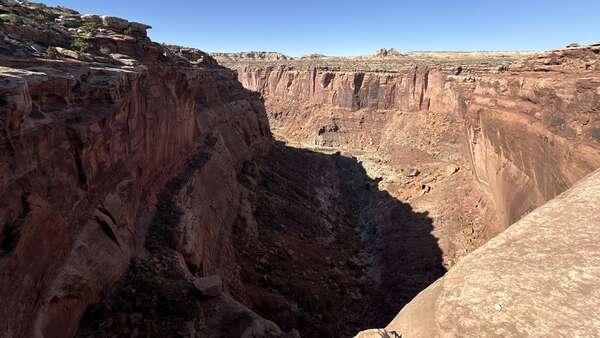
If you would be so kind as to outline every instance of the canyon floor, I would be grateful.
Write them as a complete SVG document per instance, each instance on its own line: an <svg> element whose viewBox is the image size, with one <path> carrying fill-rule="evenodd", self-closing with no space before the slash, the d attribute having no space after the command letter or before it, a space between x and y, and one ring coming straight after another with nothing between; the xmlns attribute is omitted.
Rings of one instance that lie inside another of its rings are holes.
<svg viewBox="0 0 600 338"><path fill-rule="evenodd" d="M387 328L363 333L362 337L398 334L409 337L545 334L575 332L584 336L597 334L596 298L597 252L593 244L595 201L598 174L582 179L600 166L600 44L573 46L548 52L398 52L388 49L369 56L292 58L278 53L206 53L197 49L154 43L147 36L148 25L108 16L85 15L60 7L0 0L0 302L0 337L351 337L368 328ZM583 327L573 327L574 314L587 313ZM552 283L554 270L567 277ZM585 293L595 296L577 303Z"/></svg>

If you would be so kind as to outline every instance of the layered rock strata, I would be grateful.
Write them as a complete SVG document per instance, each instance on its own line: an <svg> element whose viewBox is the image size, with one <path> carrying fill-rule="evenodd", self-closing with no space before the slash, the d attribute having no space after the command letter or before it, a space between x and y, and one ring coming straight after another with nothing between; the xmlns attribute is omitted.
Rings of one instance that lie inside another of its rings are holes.
<svg viewBox="0 0 600 338"><path fill-rule="evenodd" d="M244 60L223 63L236 69L240 80L245 87L263 94L274 133L289 141L319 146L330 146L370 153L387 154L393 146L407 146L428 153L436 158L467 158L480 186L492 200L498 217L496 232L505 228L523 215L560 193L599 165L596 115L598 98L598 45L564 48L546 53L410 53L399 59L383 60L376 58L326 58L312 61L296 60L277 62L263 62ZM448 133L461 137L451 140L443 135Z"/></svg>
<svg viewBox="0 0 600 338"><path fill-rule="evenodd" d="M242 88L231 71L216 65L214 61L192 63L146 38L144 27L120 19L83 16L69 10L35 4L11 5L4 3L0 7L2 22L0 26L1 93L0 122L0 296L2 302L0 332L1 337L65 337L75 335L87 305L101 301L126 272L139 266L149 266L161 273L166 269L177 276L178 292L191 291L191 277L218 273L227 281L235 280L237 273L231 231L244 194L236 178L244 161L267 152L270 146L270 134L262 104L258 96ZM174 313L174 323L183 318L197 326L210 321L199 316L192 319ZM161 249L157 251L146 237L161 234ZM258 317L246 309L249 319L244 322L250 328ZM136 264L129 268L130 257L136 257ZM243 305L228 305L242 312ZM192 302L191 311L201 306Z"/></svg>
<svg viewBox="0 0 600 338"><path fill-rule="evenodd" d="M493 336L513 337L582 336L598 336L600 317L597 312L599 293L596 283L600 269L600 253L596 242L599 226L597 218L600 201L600 171L596 171L577 183L570 189L524 217L504 232L464 258L443 277L434 283L412 300L385 329L365 331L356 337L386 337L390 336L423 337L470 337Z"/></svg>
<svg viewBox="0 0 600 338"><path fill-rule="evenodd" d="M450 268L464 256L510 226L514 222L567 189L584 176L600 166L599 112L600 92L600 44L575 46L544 53L419 53L395 56L384 60L380 57L298 59L275 62L238 59L219 61L237 70L239 78L246 88L260 92L265 98L268 116L275 135L288 143L326 153L338 150L358 157L371 177L380 178L379 187L399 200L406 201L417 211L427 211L433 225L431 232L440 248L443 265ZM389 299L396 301L402 298L402 293L394 293L394 285L405 279L399 268L395 269L383 257L401 257L407 253L372 249L372 276L381 276L378 272L386 268L397 272L386 275L378 284ZM369 238L371 247L380 247L393 242L383 223L375 222L375 236ZM559 323L559 319L547 319Z"/></svg>

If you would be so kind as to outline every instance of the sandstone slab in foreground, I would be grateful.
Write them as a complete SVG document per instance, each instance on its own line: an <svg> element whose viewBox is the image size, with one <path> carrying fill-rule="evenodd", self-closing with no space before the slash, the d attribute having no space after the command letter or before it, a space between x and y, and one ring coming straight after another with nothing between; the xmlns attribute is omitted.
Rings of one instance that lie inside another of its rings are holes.
<svg viewBox="0 0 600 338"><path fill-rule="evenodd" d="M567 337L591 337L600 335L600 289L597 284L600 279L600 248L598 241L600 230L600 169L576 184L569 190L526 216L503 233L466 257L445 275L412 300L385 329L405 337L521 337L525 336L546 337L562 336ZM368 337L373 331L365 332L357 337Z"/></svg>

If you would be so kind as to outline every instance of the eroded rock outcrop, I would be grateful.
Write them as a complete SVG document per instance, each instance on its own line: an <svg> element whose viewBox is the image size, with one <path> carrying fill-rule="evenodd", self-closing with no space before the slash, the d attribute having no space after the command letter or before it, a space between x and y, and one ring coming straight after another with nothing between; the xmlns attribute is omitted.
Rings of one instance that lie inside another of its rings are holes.
<svg viewBox="0 0 600 338"><path fill-rule="evenodd" d="M598 135L600 124L598 117L600 110L600 49L596 46L585 46L551 52L513 64L509 72L499 75L492 74L481 78L472 93L466 96L465 115L470 151L475 174L484 189L492 194L499 214L505 227L516 221L523 215L562 192L588 173L600 166L600 139Z"/></svg>
<svg viewBox="0 0 600 338"><path fill-rule="evenodd" d="M375 58L333 58L311 61L294 60L281 62L247 62L225 63L237 70L241 81L247 88L261 92L265 96L268 113L275 134L294 142L359 149L369 152L386 152L391 146L411 142L420 150L438 157L445 152L427 144L443 141L446 157L467 156L482 188L494 203L498 220L495 232L500 231L525 214L560 193L599 165L597 131L598 45L564 48L550 53L507 53L495 52L455 53L451 52L429 53L423 52L409 53L402 59L379 60ZM420 127L416 121L427 119L439 126L431 133L408 135L402 132L404 126ZM442 136L450 126L452 134L466 134L467 140L450 140ZM438 114L457 123L445 123Z"/></svg>
<svg viewBox="0 0 600 338"><path fill-rule="evenodd" d="M399 200L408 201L416 211L428 211L434 225L432 232L440 247L444 266L449 268L462 257L508 227L527 213L563 192L584 176L600 166L600 143L597 137L600 81L598 45L574 46L545 53L444 52L438 53L417 52L394 58L326 58L272 62L240 60L225 64L236 69L240 80L247 88L260 92L265 98L269 120L277 137L290 143L326 152L341 149L360 158L371 177L381 177L380 187ZM397 300L404 294L392 286L402 280L403 270L398 269L380 284L387 296ZM407 251L395 252L388 248L374 253L373 267L393 269L383 257L402 257ZM391 240L382 225L370 245L379 246ZM386 332L370 331L374 335Z"/></svg>
<svg viewBox="0 0 600 338"><path fill-rule="evenodd" d="M513 337L582 336L596 336L600 334L600 318L597 311L600 290L596 287L600 269L600 254L596 240L599 228L598 215L600 203L600 170L576 183L572 188L524 217L504 232L463 259L442 278L438 280L412 300L385 329L361 333L358 337L382 337L393 332L404 337L470 337L493 336Z"/></svg>
<svg viewBox="0 0 600 338"><path fill-rule="evenodd" d="M237 175L244 161L266 152L270 145L270 134L262 104L258 96L242 88L232 72L211 62L190 62L153 43L141 33L146 27L111 18L103 18L98 25L85 25L98 20L64 9L46 7L38 4L10 5L0 5L3 17L0 46L2 103L0 109L0 296L2 302L0 336L73 337L88 305L101 301L127 272L134 277L151 273L165 279L164 290L172 290L164 271L168 271L178 284L176 291L183 294L192 289L191 277L219 273L225 281L235 280L236 266L231 240L231 229L244 196ZM179 319L210 324L209 319L182 317L176 312L162 320L178 323ZM153 248L148 236L160 236L161 250ZM201 308L202 304L187 301L188 311ZM56 54L58 48L69 50L69 54ZM138 257L136 263L129 268L130 257ZM244 306L229 304L239 312Z"/></svg>

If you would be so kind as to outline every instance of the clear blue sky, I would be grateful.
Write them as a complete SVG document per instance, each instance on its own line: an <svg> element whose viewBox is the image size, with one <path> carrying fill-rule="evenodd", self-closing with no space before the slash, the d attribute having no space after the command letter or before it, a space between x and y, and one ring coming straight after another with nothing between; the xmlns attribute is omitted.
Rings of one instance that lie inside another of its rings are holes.
<svg viewBox="0 0 600 338"><path fill-rule="evenodd" d="M346 0L209 0L203 1L181 0L43 0L45 4L65 6L86 13L118 16L152 25L150 36L154 41L171 43L199 48L206 51L241 51L258 50L277 51L296 56L314 52L330 55L354 55L369 54L382 47L393 47L401 51L420 50L547 50L561 47L571 42L586 43L600 41L600 0L414 0L410 1Z"/></svg>

